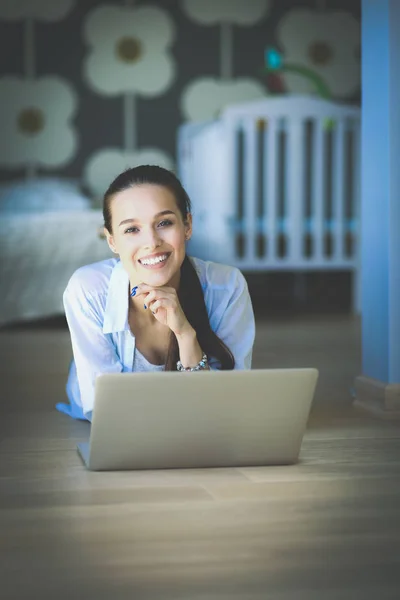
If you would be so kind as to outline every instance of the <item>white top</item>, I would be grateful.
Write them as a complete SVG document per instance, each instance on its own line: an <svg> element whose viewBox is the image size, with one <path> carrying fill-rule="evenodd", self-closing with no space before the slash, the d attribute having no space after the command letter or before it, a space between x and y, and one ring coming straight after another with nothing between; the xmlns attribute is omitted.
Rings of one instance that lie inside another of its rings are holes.
<svg viewBox="0 0 400 600"><path fill-rule="evenodd" d="M63 296L65 312L71 336L74 359L71 363L67 385L67 393L70 404L59 403L57 408L75 418L90 420L94 402L95 379L99 373L130 372L141 369L145 364L137 354L135 363L135 338L129 327L128 320L129 298L129 277L119 259L112 258L79 268L71 277ZM197 272L203 291L211 328L230 350L235 358L235 369L250 369L255 333L255 323L251 300L245 278L237 268L194 258L190 258ZM219 365L216 359L209 357L210 369L217 369ZM146 370L151 370L155 366L148 363Z"/></svg>
<svg viewBox="0 0 400 600"><path fill-rule="evenodd" d="M132 371L134 372L163 371L165 365L155 365L149 362L139 350L135 346L133 366Z"/></svg>

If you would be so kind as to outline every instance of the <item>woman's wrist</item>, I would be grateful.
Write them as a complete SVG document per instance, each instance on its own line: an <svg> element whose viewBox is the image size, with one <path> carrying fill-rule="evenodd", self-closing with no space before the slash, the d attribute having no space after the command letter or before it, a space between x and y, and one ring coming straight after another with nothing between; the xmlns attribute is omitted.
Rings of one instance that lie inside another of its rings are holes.
<svg viewBox="0 0 400 600"><path fill-rule="evenodd" d="M196 332L189 322L188 322L186 327L179 333L175 333L176 338L179 346L181 343L182 345L194 343L196 340L197 342L197 336Z"/></svg>

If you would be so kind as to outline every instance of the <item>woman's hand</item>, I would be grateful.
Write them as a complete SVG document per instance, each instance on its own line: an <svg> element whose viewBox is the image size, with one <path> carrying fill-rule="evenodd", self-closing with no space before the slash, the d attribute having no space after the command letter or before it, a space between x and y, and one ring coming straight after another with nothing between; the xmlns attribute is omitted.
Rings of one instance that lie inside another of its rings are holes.
<svg viewBox="0 0 400 600"><path fill-rule="evenodd" d="M153 314L155 318L162 324L168 326L175 335L178 343L180 361L185 368L193 367L197 365L202 358L203 352L198 342L196 332L190 324L186 317L180 304L176 290L170 287L161 287L155 288L143 283L137 287L135 297L141 296L145 305Z"/></svg>
<svg viewBox="0 0 400 600"><path fill-rule="evenodd" d="M135 295L136 298L142 295L144 304L153 314L155 318L162 324L168 326L176 336L181 336L195 333L186 317L180 304L176 290L171 287L159 287L155 288L143 283L139 285Z"/></svg>

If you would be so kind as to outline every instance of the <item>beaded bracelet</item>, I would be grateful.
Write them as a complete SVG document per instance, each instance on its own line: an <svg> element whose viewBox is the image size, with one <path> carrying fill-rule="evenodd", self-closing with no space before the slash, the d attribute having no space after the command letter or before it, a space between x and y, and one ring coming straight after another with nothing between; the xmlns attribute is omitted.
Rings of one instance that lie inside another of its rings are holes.
<svg viewBox="0 0 400 600"><path fill-rule="evenodd" d="M192 372L206 369L208 365L208 360L207 356L204 352L202 358L198 364L194 367L185 368L179 360L177 363L177 371Z"/></svg>

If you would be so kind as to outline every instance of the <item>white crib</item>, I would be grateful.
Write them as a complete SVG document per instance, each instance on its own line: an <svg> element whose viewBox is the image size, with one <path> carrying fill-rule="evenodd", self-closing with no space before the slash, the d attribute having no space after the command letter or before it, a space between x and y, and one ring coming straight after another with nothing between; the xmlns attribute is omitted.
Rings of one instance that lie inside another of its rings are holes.
<svg viewBox="0 0 400 600"><path fill-rule="evenodd" d="M242 271L294 271L301 273L312 270L351 270L353 277L353 310L359 312L359 214L360 110L354 106L337 104L309 96L280 96L227 107L218 120L199 123L185 123L178 131L178 174L193 203L194 232L189 251L199 257L238 266Z"/></svg>

